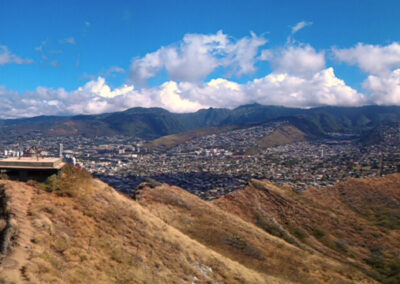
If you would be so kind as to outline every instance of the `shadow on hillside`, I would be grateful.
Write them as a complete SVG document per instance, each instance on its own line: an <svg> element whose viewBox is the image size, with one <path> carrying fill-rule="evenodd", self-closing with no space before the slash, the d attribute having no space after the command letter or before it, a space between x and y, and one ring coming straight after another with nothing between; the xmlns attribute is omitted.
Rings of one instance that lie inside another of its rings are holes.
<svg viewBox="0 0 400 284"><path fill-rule="evenodd" d="M107 183L111 186L122 192L128 193L132 193L139 184L143 182L146 178L150 178L162 183L166 183L170 185L176 185L190 192L200 194L212 190L218 190L221 194L230 192L243 187L246 183L246 182L252 178L262 178L264 177L241 176L234 176L204 172L192 172L188 173L168 174L163 174L155 176L151 176L147 177L131 175L126 177L96 175L96 177Z"/></svg>

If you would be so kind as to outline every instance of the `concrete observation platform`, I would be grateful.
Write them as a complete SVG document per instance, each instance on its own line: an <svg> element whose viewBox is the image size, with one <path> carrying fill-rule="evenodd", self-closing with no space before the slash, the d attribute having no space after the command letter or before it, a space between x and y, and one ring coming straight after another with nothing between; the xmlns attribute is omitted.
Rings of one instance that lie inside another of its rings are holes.
<svg viewBox="0 0 400 284"><path fill-rule="evenodd" d="M0 171L8 175L12 179L20 180L25 181L31 179L42 181L48 177L59 172L65 165L62 158L22 157L11 157L1 160L0 161Z"/></svg>

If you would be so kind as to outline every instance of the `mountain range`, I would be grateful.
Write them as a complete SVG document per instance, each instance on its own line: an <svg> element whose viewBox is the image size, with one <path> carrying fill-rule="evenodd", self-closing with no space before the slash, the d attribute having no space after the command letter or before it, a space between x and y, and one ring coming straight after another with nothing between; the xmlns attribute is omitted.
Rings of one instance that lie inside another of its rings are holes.
<svg viewBox="0 0 400 284"><path fill-rule="evenodd" d="M212 127L221 127L229 125L239 127L263 123L270 121L285 120L305 133L317 136L322 136L332 132L352 132L361 133L372 129L384 123L396 122L400 121L400 107L396 106L333 107L328 106L308 109L292 108L252 104L241 106L232 110L215 108L203 109L193 113L173 113L161 108L133 108L125 111L95 115L59 116L42 116L30 118L0 120L0 134L12 136L17 136L29 133L40 132L46 135L70 135L103 136L120 134L148 139L153 139L168 135Z"/></svg>

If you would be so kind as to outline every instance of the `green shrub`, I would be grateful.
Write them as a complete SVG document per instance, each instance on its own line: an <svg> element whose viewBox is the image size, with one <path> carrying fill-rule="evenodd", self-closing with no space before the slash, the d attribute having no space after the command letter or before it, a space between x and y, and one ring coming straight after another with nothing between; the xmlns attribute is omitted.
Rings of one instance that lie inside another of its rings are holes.
<svg viewBox="0 0 400 284"><path fill-rule="evenodd" d="M7 174L3 173L0 174L0 179L3 180L9 180L9 176Z"/></svg>
<svg viewBox="0 0 400 284"><path fill-rule="evenodd" d="M325 235L326 237L327 233L324 229L320 228L315 228L312 233L313 233L314 237L318 238L316 239L322 239Z"/></svg>
<svg viewBox="0 0 400 284"><path fill-rule="evenodd" d="M337 239L335 243L336 248L340 251L345 252L349 251L348 250L349 245L348 242L344 239Z"/></svg>
<svg viewBox="0 0 400 284"><path fill-rule="evenodd" d="M258 226L270 234L283 239L287 242L293 244L298 245L294 238L292 237L284 230L277 224L267 220L260 214L256 214L256 225Z"/></svg>
<svg viewBox="0 0 400 284"><path fill-rule="evenodd" d="M63 196L73 197L78 195L84 186L91 178L91 176L85 169L68 165L62 169L61 174L57 175L53 175L48 178L42 187L45 191L50 192L54 192L58 195Z"/></svg>
<svg viewBox="0 0 400 284"><path fill-rule="evenodd" d="M242 250L247 246L247 242L244 239L237 235L232 235L234 236L229 236L225 239L227 244L237 249Z"/></svg>
<svg viewBox="0 0 400 284"><path fill-rule="evenodd" d="M225 239L225 243L226 243L230 246L235 248L241 251L246 255L252 258L260 260L264 260L264 256L263 258L262 253L259 249L252 246L244 239L241 237L237 235L233 235L231 236L227 236Z"/></svg>
<svg viewBox="0 0 400 284"><path fill-rule="evenodd" d="M302 241L303 241L308 237L308 233L306 231L299 227L297 227L293 229L291 233L297 238Z"/></svg>
<svg viewBox="0 0 400 284"><path fill-rule="evenodd" d="M377 224L382 227L392 230L396 229L400 229L400 211L396 210L384 209L386 210L379 210L376 214Z"/></svg>
<svg viewBox="0 0 400 284"><path fill-rule="evenodd" d="M388 284L394 284L400 283L400 259L398 258L392 260L388 260L380 251L373 251L370 255L365 261L368 265L372 267L374 272L370 274L372 278L373 277L377 280L383 283Z"/></svg>

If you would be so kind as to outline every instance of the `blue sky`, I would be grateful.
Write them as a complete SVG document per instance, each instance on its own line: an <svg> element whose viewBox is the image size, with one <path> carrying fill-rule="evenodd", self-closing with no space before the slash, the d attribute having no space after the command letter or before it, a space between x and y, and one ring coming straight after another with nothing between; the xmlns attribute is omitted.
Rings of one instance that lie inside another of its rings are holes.
<svg viewBox="0 0 400 284"><path fill-rule="evenodd" d="M347 1L189 1L36 1L0 0L0 117L4 118L50 114L100 113L106 111L116 111L136 106L160 106L176 112L194 111L206 107L235 107L241 104L255 102L296 107L312 107L322 105L360 105L371 104L400 105L400 32L399 1L371 0Z"/></svg>

